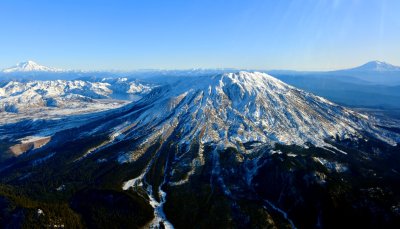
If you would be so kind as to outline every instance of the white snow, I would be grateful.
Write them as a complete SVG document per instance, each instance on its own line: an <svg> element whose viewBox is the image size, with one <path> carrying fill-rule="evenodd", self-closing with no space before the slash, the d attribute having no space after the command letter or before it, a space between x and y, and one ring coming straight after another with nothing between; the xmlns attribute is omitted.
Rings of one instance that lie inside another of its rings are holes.
<svg viewBox="0 0 400 229"><path fill-rule="evenodd" d="M39 216L44 215L44 213L42 209L37 209L37 215Z"/></svg>
<svg viewBox="0 0 400 229"><path fill-rule="evenodd" d="M63 183L62 185L61 185L55 189L58 191L64 191L66 187Z"/></svg>
<svg viewBox="0 0 400 229"><path fill-rule="evenodd" d="M287 213L280 208L278 207L268 200L265 200L265 203L278 212L290 223L291 227L291 228L296 229L296 227L291 219L289 218Z"/></svg>
<svg viewBox="0 0 400 229"><path fill-rule="evenodd" d="M14 66L3 70L4 73L21 72L61 72L64 70L43 66L38 64L33 61L29 60L29 61L18 63L18 64Z"/></svg>
<svg viewBox="0 0 400 229"><path fill-rule="evenodd" d="M139 177L129 180L123 183L122 188L123 190L127 190L133 187L137 186L141 186L141 180L143 177L144 176L139 176Z"/></svg>
<svg viewBox="0 0 400 229"><path fill-rule="evenodd" d="M154 197L152 193L151 186L148 186L148 190L150 202L150 204L154 209L154 213L155 217L154 218L150 223L149 229L150 228L158 229L161 222L163 223L165 229L172 229L174 228L172 224L168 221L163 210L163 206L166 200L166 193L162 190L160 185L159 191L160 195L160 202L157 201Z"/></svg>
<svg viewBox="0 0 400 229"><path fill-rule="evenodd" d="M326 159L319 157L313 157L313 160L325 166L328 170L337 172L339 173L344 172L348 170L347 166L344 165L340 163L333 161L329 161Z"/></svg>

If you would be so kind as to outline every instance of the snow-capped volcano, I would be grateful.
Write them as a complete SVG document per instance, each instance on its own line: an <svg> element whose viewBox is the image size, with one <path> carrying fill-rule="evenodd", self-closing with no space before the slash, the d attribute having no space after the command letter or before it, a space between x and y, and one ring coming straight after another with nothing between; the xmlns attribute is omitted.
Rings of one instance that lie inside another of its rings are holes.
<svg viewBox="0 0 400 229"><path fill-rule="evenodd" d="M348 70L357 71L376 71L380 72L393 71L400 71L400 67L381 61L370 61L358 67L350 69Z"/></svg>
<svg viewBox="0 0 400 229"><path fill-rule="evenodd" d="M133 104L132 112L115 119L103 123L104 129L100 126L97 130L104 132L110 131L110 126L115 126L110 134L111 138L109 144L114 144L115 136L119 136L118 141L144 137L146 145L157 139L168 139L172 133L179 134L179 144L190 144L195 141L204 144L214 144L220 148L233 147L241 148L240 144L266 144L270 145L274 143L302 145L309 143L319 146L324 146L326 139L348 139L361 137L363 132L367 132L372 135L390 142L381 131L371 125L367 117L332 103L322 98L292 87L273 77L263 73L238 72L212 76L196 77L185 77L179 81L166 86L156 88L141 100ZM136 158L137 154L133 152L126 152L126 158ZM108 145L103 144L102 148Z"/></svg>
<svg viewBox="0 0 400 229"><path fill-rule="evenodd" d="M23 72L61 72L64 70L53 68L52 68L37 64L36 62L29 60L30 61L22 62L21 62L14 66L3 70L4 73Z"/></svg>

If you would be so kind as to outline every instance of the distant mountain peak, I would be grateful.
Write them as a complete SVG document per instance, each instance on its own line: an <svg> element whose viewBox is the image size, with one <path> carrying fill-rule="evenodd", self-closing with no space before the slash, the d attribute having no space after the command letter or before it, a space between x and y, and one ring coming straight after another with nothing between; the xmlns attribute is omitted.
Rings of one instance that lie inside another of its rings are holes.
<svg viewBox="0 0 400 229"><path fill-rule="evenodd" d="M3 70L4 73L23 72L60 72L64 70L48 67L38 64L35 62L31 60L27 60L29 61L21 62L19 63L14 66Z"/></svg>
<svg viewBox="0 0 400 229"><path fill-rule="evenodd" d="M350 70L361 71L400 71L400 67L398 66L393 65L383 61L379 61L375 60L376 61L371 61L364 64L358 67L350 69Z"/></svg>

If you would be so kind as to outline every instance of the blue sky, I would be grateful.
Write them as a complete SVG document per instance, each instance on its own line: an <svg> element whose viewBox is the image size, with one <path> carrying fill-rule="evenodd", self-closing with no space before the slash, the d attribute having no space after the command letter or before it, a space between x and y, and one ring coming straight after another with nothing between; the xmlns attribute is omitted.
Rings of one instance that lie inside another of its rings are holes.
<svg viewBox="0 0 400 229"><path fill-rule="evenodd" d="M93 70L112 69L127 70L153 68L175 69L198 68L218 68L231 67L236 68L318 70L335 69L359 65L370 60L382 60L400 66L400 1L396 0L259 0L198 0L165 0L117 1L53 0L43 1L1 0L0 5L0 68L4 68L24 60L34 60L41 64L60 68Z"/></svg>

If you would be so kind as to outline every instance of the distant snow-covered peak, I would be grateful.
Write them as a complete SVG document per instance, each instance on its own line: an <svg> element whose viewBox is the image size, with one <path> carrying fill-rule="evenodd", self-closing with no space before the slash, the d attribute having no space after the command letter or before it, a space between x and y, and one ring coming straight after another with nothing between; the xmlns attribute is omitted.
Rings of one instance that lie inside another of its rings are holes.
<svg viewBox="0 0 400 229"><path fill-rule="evenodd" d="M355 68L354 68L350 70L361 71L400 71L400 67L381 61L370 61L365 64Z"/></svg>
<svg viewBox="0 0 400 229"><path fill-rule="evenodd" d="M29 60L27 61L18 63L18 64L14 66L3 70L4 73L23 72L60 72L64 70L53 68L52 68L37 64L36 62Z"/></svg>

